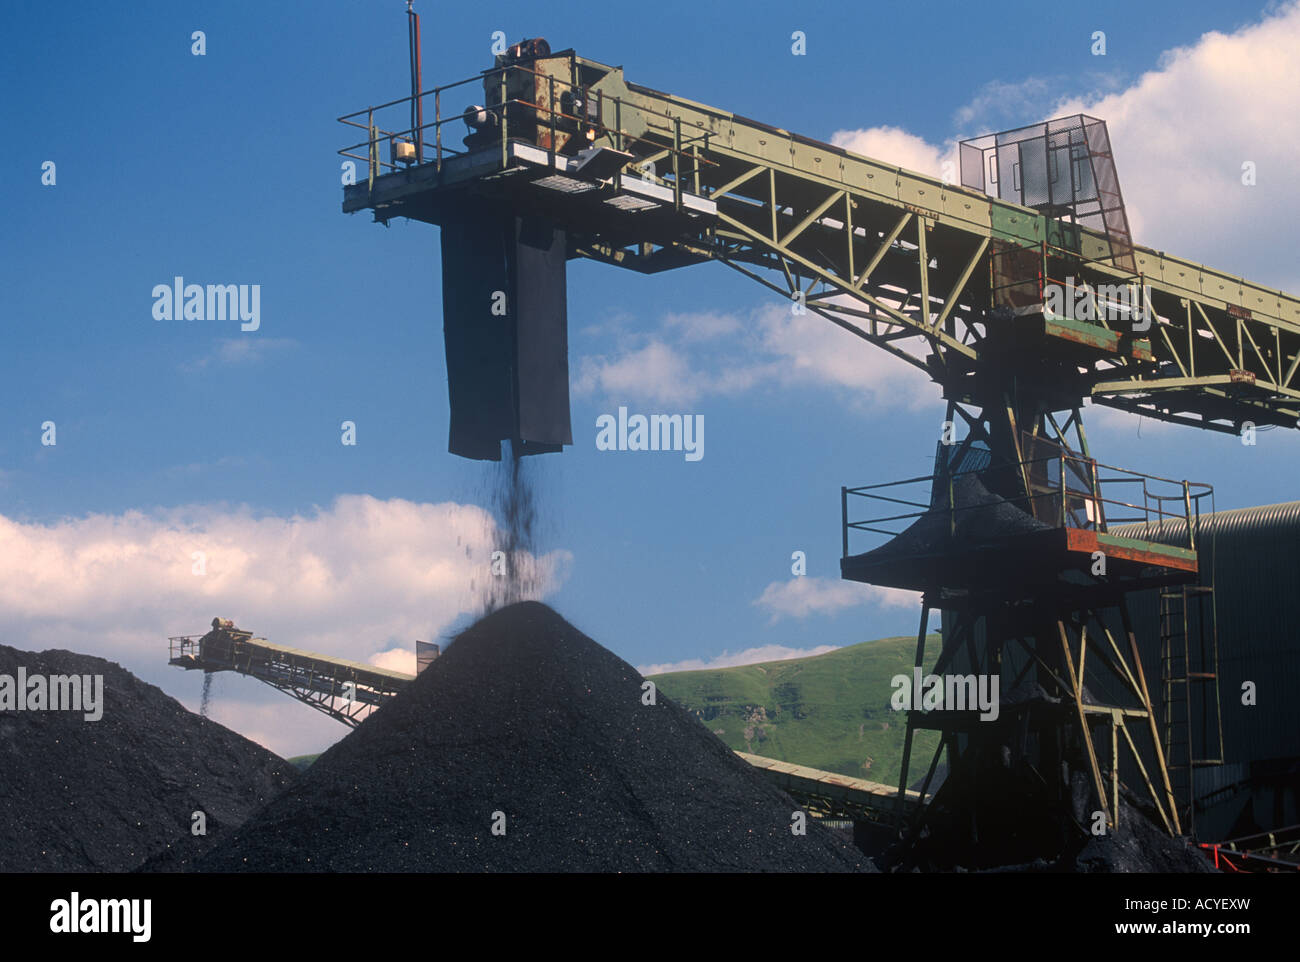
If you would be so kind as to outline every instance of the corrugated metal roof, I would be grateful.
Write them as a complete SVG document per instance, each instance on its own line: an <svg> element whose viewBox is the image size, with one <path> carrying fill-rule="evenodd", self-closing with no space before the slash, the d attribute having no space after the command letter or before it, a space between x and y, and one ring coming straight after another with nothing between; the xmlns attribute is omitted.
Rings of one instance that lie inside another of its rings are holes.
<svg viewBox="0 0 1300 962"><path fill-rule="evenodd" d="M1269 534L1300 533L1300 500L1274 504L1222 511L1201 516L1198 530L1203 539L1218 534L1234 534L1265 533ZM1156 525L1128 524L1109 528L1110 533L1126 537L1140 538L1165 544L1176 543L1186 536L1186 523L1166 521Z"/></svg>

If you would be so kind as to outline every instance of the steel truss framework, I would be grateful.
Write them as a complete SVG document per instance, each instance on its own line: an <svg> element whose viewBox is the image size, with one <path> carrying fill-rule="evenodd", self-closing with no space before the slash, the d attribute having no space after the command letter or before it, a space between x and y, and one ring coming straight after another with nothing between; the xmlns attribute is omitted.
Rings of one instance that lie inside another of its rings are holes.
<svg viewBox="0 0 1300 962"><path fill-rule="evenodd" d="M211 672L232 671L255 678L351 727L356 727L374 710L396 695L412 679L316 653L284 648L253 637L250 632L226 629L216 629L204 635L170 637L170 664L187 669Z"/></svg>
<svg viewBox="0 0 1300 962"><path fill-rule="evenodd" d="M1173 835L1183 832L1153 704L1127 610L1126 595L1137 587L1186 582L1190 574L1145 567L1131 577L1056 586L1000 584L992 589L955 580L925 586L914 668L927 668L926 639L931 611L945 612L943 647L929 673L940 675L950 671L996 676L1003 694L1017 690L1027 680L1036 681L1047 695L1060 701L1060 711L1040 704L992 729L963 713L909 711L899 785L902 793L911 779L913 734L917 728L937 729L942 734L918 792L924 802L904 821L915 839L939 795L930 791L941 758L946 756L949 774L942 791L955 796L976 780L974 759L987 758L989 745L1006 745L1049 786L1065 744L1073 742L1085 758L1093 801L1111 828L1118 824L1120 773L1124 756L1137 772L1161 824ZM936 473L931 504L940 503L949 475L976 446L989 453L990 462L979 475L1000 494L1037 516L1043 491L1030 471L1039 445L1047 443L1091 466L1083 475L1086 500L1104 507L1096 464L1091 460L1080 408L1057 411L1039 394L1017 397L1008 390L994 406L985 408L949 401L946 421L962 433ZM1068 505L1060 498L1053 508L1067 524ZM1104 509L1098 509L1093 527L1104 527ZM1032 752L1028 737L1031 725L1038 734ZM1113 697L1106 703L1097 698L1104 691ZM1195 546L1194 525L1188 543Z"/></svg>
<svg viewBox="0 0 1300 962"><path fill-rule="evenodd" d="M1300 302L1285 294L1137 247L1135 275L1114 268L1104 236L959 187L876 162L742 118L628 84L629 97L648 100L642 113L623 109L638 134L615 136L619 144L633 143L640 167L679 158L676 178L670 171L657 179L666 185L681 183L718 205L716 225L688 239L663 242L669 266L677 266L682 255L719 260L931 375L952 399L970 397L960 386L981 365L990 334L998 334L999 321L988 316L992 254L1008 247L1038 249L1043 260L1093 298L1093 320L1081 339L1096 350L1083 373L1078 397L1168 420L1235 432L1243 422L1294 426L1300 405ZM1097 316L1097 288L1134 284L1151 316L1150 329L1136 331L1127 316L1118 322ZM647 257L623 257L619 266L657 269L655 249ZM752 268L776 272L775 284Z"/></svg>
<svg viewBox="0 0 1300 962"><path fill-rule="evenodd" d="M1118 824L1122 737L1127 756L1139 773L1150 801L1163 826L1171 835L1182 832L1153 707L1124 601L1118 603L1127 653L1099 609L1023 611L1014 601L979 611L959 610L945 627L945 641L930 673L938 675L955 670L997 675L1004 693L1017 689L1026 678L1035 677L1048 693L1062 700L1065 712L1047 711L1033 722L1069 737L1077 737L1085 750L1093 800L1110 828ZM918 792L924 801L906 821L913 837L920 831L930 806L938 796L930 791L940 759L946 755L950 772L946 785L959 786L972 775L962 769L964 757L975 754L973 744L984 734L979 723L967 716L951 718L915 710L908 713L898 797L902 798L909 782L914 732L919 728L938 729L942 734ZM915 663L917 670L926 667L926 637L930 612L944 603L927 596L922 608ZM1110 687L1117 681L1129 704L1098 704L1086 698L1087 688ZM1056 774L1042 758L1058 761L1045 746L1038 746L1043 755L1027 761L1047 785ZM988 733L990 738L1005 739L1007 722L1014 721L1027 735L1032 720L1026 714L1005 720L1003 730ZM1013 747L1017 757L1028 755L1023 741ZM1015 625L1020 626L997 631L992 625ZM1003 659L1010 649L1021 657ZM900 809L896 816L903 823L905 813Z"/></svg>
<svg viewBox="0 0 1300 962"><path fill-rule="evenodd" d="M970 383L1008 323L989 314L992 257L1012 247L1039 253L1044 276L1074 282L1099 307L1095 292L1120 285L1136 288L1151 316L1149 329L1134 330L1130 317L1049 326L1046 333L1081 345L1074 397L1193 426L1236 432L1243 423L1295 426L1300 413L1300 299L1139 245L1132 248L1136 274L1116 268L1105 235L939 179L892 166L752 120L628 82L621 70L563 52L571 82L555 82L556 68L545 67L554 100L567 87L600 106L580 119L535 103L508 102L536 111L536 126L583 123L591 134L581 143L625 152L634 159L624 168L592 185L606 196L617 195L628 177L667 189L663 212L581 217L571 198L523 188L552 174L566 159L549 150L540 169L511 155L509 118L503 109L497 146L454 152L443 137L443 125L460 120L442 111L443 87L422 95L436 104L431 129L437 153L421 167L384 173L373 147L381 135L370 109L368 123L339 118L371 132L368 140L341 152L370 162L372 178L345 190L344 210L372 209L380 220L403 216L439 223L439 199L471 190L482 199L507 197L514 208L543 210L572 232L572 253L643 273L716 259L934 377L949 399L976 399ZM713 217L685 216L683 197L705 198L717 208ZM488 87L530 67L518 65L485 72L480 82ZM406 98L385 106L401 112L410 104Z"/></svg>

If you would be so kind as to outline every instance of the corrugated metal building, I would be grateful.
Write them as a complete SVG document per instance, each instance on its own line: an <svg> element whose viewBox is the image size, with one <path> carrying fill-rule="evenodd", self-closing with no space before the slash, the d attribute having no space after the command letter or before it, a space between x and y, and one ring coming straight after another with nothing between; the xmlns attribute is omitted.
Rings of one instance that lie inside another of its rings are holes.
<svg viewBox="0 0 1300 962"><path fill-rule="evenodd" d="M1223 764L1195 769L1196 832L1203 839L1223 839L1300 823L1300 501L1214 513L1201 518L1199 548L1201 583L1212 585L1218 636L1218 704L1222 719ZM1160 599L1156 590L1130 596L1130 608L1153 700L1161 701ZM1187 537L1185 524L1157 526L1129 525L1113 527L1113 534L1175 544ZM1194 713L1195 746L1197 756L1217 756L1217 730L1212 714ZM1255 705L1243 705L1243 685L1254 682ZM1193 617L1193 635L1200 634ZM1200 688L1212 693L1212 684Z"/></svg>

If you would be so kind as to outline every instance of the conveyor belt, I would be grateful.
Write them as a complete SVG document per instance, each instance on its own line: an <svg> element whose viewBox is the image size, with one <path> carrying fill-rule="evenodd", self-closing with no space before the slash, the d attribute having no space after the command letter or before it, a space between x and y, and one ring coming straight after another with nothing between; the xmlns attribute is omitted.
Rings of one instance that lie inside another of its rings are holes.
<svg viewBox="0 0 1300 962"><path fill-rule="evenodd" d="M758 770L810 811L823 817L849 819L883 820L895 814L898 798L897 790L881 783L851 777L742 752L735 752L739 757ZM919 793L908 790L903 809L909 812L915 808L919 800Z"/></svg>
<svg viewBox="0 0 1300 962"><path fill-rule="evenodd" d="M204 636L172 637L169 663L181 668L211 672L233 671L256 678L352 726L359 724L369 709L380 706L413 680L414 676L350 660L276 644L230 626L218 626Z"/></svg>

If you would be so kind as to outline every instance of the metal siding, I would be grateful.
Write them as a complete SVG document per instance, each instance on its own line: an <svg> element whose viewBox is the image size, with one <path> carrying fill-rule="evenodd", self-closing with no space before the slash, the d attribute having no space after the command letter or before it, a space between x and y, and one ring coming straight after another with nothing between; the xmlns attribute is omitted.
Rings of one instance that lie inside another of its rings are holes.
<svg viewBox="0 0 1300 962"><path fill-rule="evenodd" d="M1300 756L1300 614L1300 505L1299 501L1226 511L1202 517L1200 531L1202 581L1213 585L1218 622L1220 694L1224 731L1224 757L1227 765ZM1157 592L1148 590L1131 597L1131 610L1153 699L1158 699L1160 652L1157 619ZM1160 526L1126 525L1112 529L1113 533L1169 544L1180 540L1186 527L1168 523ZM1222 777L1205 768L1198 773L1198 790L1217 788ZM1240 704L1243 682L1255 682L1258 702L1253 708Z"/></svg>

